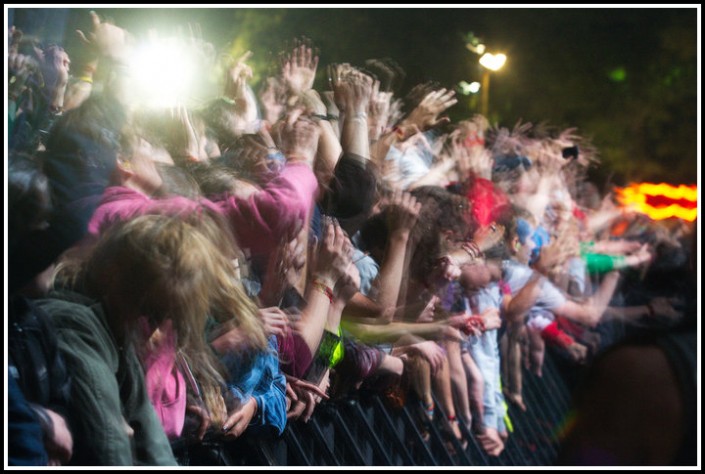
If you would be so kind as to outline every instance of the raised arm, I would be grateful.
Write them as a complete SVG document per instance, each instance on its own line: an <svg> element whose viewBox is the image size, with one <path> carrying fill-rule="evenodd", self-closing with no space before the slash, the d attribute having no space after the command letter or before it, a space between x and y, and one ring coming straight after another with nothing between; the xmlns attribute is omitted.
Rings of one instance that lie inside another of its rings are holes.
<svg viewBox="0 0 705 474"><path fill-rule="evenodd" d="M388 208L388 221L390 236L384 260L380 268L379 274L375 282L377 290L377 303L381 306L383 311L397 306L399 297L403 274L405 267L405 261L410 233L417 221L421 206L411 194L404 192L396 191Z"/></svg>
<svg viewBox="0 0 705 474"><path fill-rule="evenodd" d="M344 115L341 136L342 147L345 152L353 154L369 159L370 155L367 113L369 103L372 92L373 81L370 77L354 69L336 65L332 74L332 85L335 97L335 101L341 105L341 113Z"/></svg>

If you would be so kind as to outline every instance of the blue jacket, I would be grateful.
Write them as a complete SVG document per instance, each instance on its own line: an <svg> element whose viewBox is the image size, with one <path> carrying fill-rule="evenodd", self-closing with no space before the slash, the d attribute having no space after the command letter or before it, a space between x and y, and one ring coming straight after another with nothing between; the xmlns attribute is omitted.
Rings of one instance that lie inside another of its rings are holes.
<svg viewBox="0 0 705 474"><path fill-rule="evenodd" d="M236 397L244 399L252 395L257 401L258 409L256 414L251 421L248 429L269 427L274 428L277 435L281 435L287 423L285 395L286 391L286 378L280 369L277 348L277 341L275 336L269 336L268 341L268 350L252 354L232 353L224 355L220 358L229 372L228 387Z"/></svg>

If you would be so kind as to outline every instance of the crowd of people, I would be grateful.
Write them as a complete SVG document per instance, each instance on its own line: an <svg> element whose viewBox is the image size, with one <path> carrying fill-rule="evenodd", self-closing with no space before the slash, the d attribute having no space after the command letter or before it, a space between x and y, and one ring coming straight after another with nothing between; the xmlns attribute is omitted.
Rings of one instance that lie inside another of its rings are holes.
<svg viewBox="0 0 705 474"><path fill-rule="evenodd" d="M520 124L511 129L491 124L479 114L453 124L445 113L458 102L452 89L421 83L402 98L394 88L402 71L389 59L371 59L363 65L335 64L322 68L309 40L297 40L281 53L277 71L253 84L248 54L226 63L222 94L200 107L147 108L133 99L130 68L131 36L91 11L92 32L79 32L85 44L81 64L74 65L64 49L10 30L8 66L8 301L9 461L11 465L176 465L175 442L197 443L205 437L237 438L247 431L278 438L293 420L308 421L323 400L344 398L361 389L378 392L393 405L417 396L423 408L416 419L422 433L441 411L444 436L466 445L469 432L489 456L500 456L510 435L506 422L507 402L525 411L521 376L529 370L540 376L547 345L577 367L590 362L614 342L600 338L599 327L610 321L662 330L691 322L695 298L688 265L695 261L693 226L678 220L656 222L622 207L587 180L588 167L598 165L597 151L574 131ZM568 462L591 462L587 452L578 447ZM190 48L213 50L204 40L191 38ZM317 72L326 88L315 89ZM687 276L664 282L663 275Z"/></svg>

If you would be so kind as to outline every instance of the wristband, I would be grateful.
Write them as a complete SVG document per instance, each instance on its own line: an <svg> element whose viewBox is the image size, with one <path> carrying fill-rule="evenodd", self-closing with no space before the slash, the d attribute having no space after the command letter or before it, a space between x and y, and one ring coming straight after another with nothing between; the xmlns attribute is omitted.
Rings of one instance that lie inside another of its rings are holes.
<svg viewBox="0 0 705 474"><path fill-rule="evenodd" d="M466 322L464 326L463 325L462 330L467 336L473 332L473 329L479 329L482 333L486 331L484 320L478 315L473 315L468 317Z"/></svg>
<svg viewBox="0 0 705 474"><path fill-rule="evenodd" d="M327 296L331 304L333 304L334 298L333 290L326 283L316 278L312 280L312 284L317 290L321 292Z"/></svg>
<svg viewBox="0 0 705 474"><path fill-rule="evenodd" d="M566 333L559 329L558 325L559 324L555 321L542 330L541 334L544 339L548 342L558 345L559 347L566 348L576 342Z"/></svg>

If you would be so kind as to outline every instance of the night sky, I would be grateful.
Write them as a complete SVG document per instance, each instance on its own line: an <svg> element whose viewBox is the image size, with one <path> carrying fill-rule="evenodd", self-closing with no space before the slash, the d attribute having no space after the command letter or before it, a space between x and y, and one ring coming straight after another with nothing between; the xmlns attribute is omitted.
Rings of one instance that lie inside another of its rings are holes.
<svg viewBox="0 0 705 474"><path fill-rule="evenodd" d="M320 50L320 65L345 61L360 66L366 59L390 57L406 71L406 80L396 92L403 95L415 84L431 80L445 87L455 87L461 81L480 81L479 57L465 48L465 35L470 31L482 39L490 51L507 54L507 65L491 77L490 121L510 128L518 121L543 122L560 127L577 127L579 134L590 138L598 150L603 164L591 174L600 183L622 184L631 181L662 181L674 183L695 183L697 179L697 58L697 19L701 12L696 8L602 8L482 9L453 7L433 9L348 8L230 9L96 9L140 38L151 26L164 36L189 23L200 23L204 39L223 49L234 41L237 47L253 50L253 66L264 74L264 64L290 39L306 34ZM71 56L78 46L72 32L76 27L89 30L87 10L63 9L48 11L17 9L10 12L10 20L25 30L35 29L38 34L64 45ZM449 112L455 121L476 112L469 97L460 97L460 103ZM322 73L315 84L319 91L324 84Z"/></svg>

